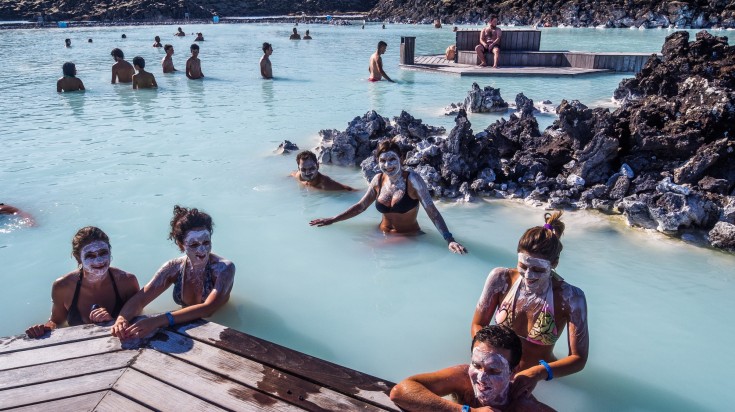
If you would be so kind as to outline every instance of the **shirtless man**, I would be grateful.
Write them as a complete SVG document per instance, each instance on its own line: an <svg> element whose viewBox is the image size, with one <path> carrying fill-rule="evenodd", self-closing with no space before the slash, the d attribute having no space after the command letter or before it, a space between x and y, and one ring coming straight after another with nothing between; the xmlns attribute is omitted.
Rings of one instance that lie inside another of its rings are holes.
<svg viewBox="0 0 735 412"><path fill-rule="evenodd" d="M167 44L163 47L167 55L162 59L161 63L164 75L166 73L172 73L178 71L174 67L172 57L174 53L174 49L172 45Z"/></svg>
<svg viewBox="0 0 735 412"><path fill-rule="evenodd" d="M305 33L305 36L302 38L305 40L310 40L313 38L310 35L308 28Z"/></svg>
<svg viewBox="0 0 735 412"><path fill-rule="evenodd" d="M298 33L296 28L293 28L293 33L290 35L289 39L292 40L300 40L301 38L301 37Z"/></svg>
<svg viewBox="0 0 735 412"><path fill-rule="evenodd" d="M65 47L70 48L71 46L71 39L67 38L66 40L65 38Z"/></svg>
<svg viewBox="0 0 735 412"><path fill-rule="evenodd" d="M114 84L117 82L122 83L128 83L132 82L132 78L134 74L135 70L132 64L124 60L124 54L122 50L118 48L116 48L111 51L111 55L116 63L112 67L112 78L111 83Z"/></svg>
<svg viewBox="0 0 735 412"><path fill-rule="evenodd" d="M371 56L369 64L369 70L370 76L368 80L372 82L376 82L381 80L384 76L388 81L396 83L383 71L382 60L381 55L384 54L387 48L387 43L383 41L379 41L376 52Z"/></svg>
<svg viewBox="0 0 735 412"><path fill-rule="evenodd" d="M194 41L204 41L203 35L200 31L199 33L198 31L197 36Z"/></svg>
<svg viewBox="0 0 735 412"><path fill-rule="evenodd" d="M298 170L291 173L291 176L295 178L305 186L328 191L354 191L355 189L337 182L327 176L320 173L318 161L316 155L310 151L302 151L296 157Z"/></svg>
<svg viewBox="0 0 735 412"><path fill-rule="evenodd" d="M260 66L261 76L265 79L272 79L273 77L272 70L272 66L269 57L273 52L272 45L264 41L262 48L264 54L260 61Z"/></svg>
<svg viewBox="0 0 735 412"><path fill-rule="evenodd" d="M497 15L491 15L488 20L488 26L483 29L480 33L480 44L476 46L475 50L480 61L479 66L486 67L487 65L485 53L489 51L492 51L494 55L494 61L493 68L497 68L497 65L500 51L501 31L497 26Z"/></svg>
<svg viewBox="0 0 735 412"><path fill-rule="evenodd" d="M159 36L155 36L154 38L154 42L152 46L153 47L158 48L163 47L163 46L160 41L160 37Z"/></svg>
<svg viewBox="0 0 735 412"><path fill-rule="evenodd" d="M522 347L520 339L510 328L497 325L488 325L479 331L475 336L472 343L471 363L447 368L434 372L412 376L398 383L391 391L390 399L404 411L446 411L481 412L502 411L506 412L517 411L554 411L531 396L523 396L513 399L510 393L511 377L521 358ZM450 394L455 401L444 398Z"/></svg>
<svg viewBox="0 0 735 412"><path fill-rule="evenodd" d="M192 55L186 62L186 74L187 78L194 80L204 78L204 74L201 70L201 62L198 57L199 51L199 46L196 44L192 44L190 48Z"/></svg>
<svg viewBox="0 0 735 412"><path fill-rule="evenodd" d="M180 37L186 36L185 32L183 31L181 27L178 27L177 32L173 35L178 36L182 36Z"/></svg>
<svg viewBox="0 0 735 412"><path fill-rule="evenodd" d="M145 61L141 56L136 56L133 60L133 64L135 69L139 73L133 75L132 79L133 85L133 89L157 88L157 84L155 78L153 74L144 70L145 65Z"/></svg>
<svg viewBox="0 0 735 412"><path fill-rule="evenodd" d="M80 79L76 78L76 71L75 64L71 62L66 62L62 67L63 74L64 74L62 78L58 79L57 84L57 92L85 91L83 83Z"/></svg>

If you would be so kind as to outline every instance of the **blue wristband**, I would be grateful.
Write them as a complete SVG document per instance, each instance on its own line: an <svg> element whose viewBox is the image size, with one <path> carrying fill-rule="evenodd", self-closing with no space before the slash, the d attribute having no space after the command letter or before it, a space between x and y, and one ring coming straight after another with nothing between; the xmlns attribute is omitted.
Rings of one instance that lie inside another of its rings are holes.
<svg viewBox="0 0 735 412"><path fill-rule="evenodd" d="M462 408L462 412L470 412L470 406L468 405L463 405Z"/></svg>
<svg viewBox="0 0 735 412"><path fill-rule="evenodd" d="M540 360L539 363L541 365L546 369L547 373L547 378L544 380L549 381L553 379L553 373L552 369L548 363L544 360Z"/></svg>
<svg viewBox="0 0 735 412"><path fill-rule="evenodd" d="M450 241L448 240L453 239L453 236L450 231L449 233L448 230L446 233L445 231L442 235L445 241Z"/></svg>
<svg viewBox="0 0 735 412"><path fill-rule="evenodd" d="M166 312L165 314L168 320L169 325L167 326L171 327L175 325L175 321L173 316L170 312Z"/></svg>

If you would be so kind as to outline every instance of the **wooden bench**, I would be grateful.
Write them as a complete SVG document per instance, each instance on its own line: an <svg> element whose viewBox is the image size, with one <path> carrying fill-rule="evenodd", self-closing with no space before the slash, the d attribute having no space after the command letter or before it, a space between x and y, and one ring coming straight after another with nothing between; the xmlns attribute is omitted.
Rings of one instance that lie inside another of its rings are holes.
<svg viewBox="0 0 735 412"><path fill-rule="evenodd" d="M537 30L502 30L500 46L501 56L498 64L503 65L517 65L512 63L503 63L503 55L509 51L539 51L540 45L541 31ZM455 61L457 63L470 64L478 64L476 56L474 60L460 59L461 52L466 51L471 51L475 54L475 48L479 43L480 30L457 30L455 39L457 50ZM492 62L493 56L489 51L486 55L486 61ZM511 58L510 62L515 62L515 58Z"/></svg>
<svg viewBox="0 0 735 412"><path fill-rule="evenodd" d="M570 67L563 52L518 51L506 51L500 53L499 58L498 65L502 67L515 66L554 67ZM478 64L476 52L474 51L462 51L457 53L456 62L462 64L474 65ZM486 53L487 62L491 65L493 61L493 55L490 53Z"/></svg>

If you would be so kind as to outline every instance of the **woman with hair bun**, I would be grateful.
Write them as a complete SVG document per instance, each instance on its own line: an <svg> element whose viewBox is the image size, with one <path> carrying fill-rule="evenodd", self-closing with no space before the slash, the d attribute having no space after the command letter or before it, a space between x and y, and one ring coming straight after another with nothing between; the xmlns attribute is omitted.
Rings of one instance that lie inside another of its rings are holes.
<svg viewBox="0 0 735 412"><path fill-rule="evenodd" d="M26 331L28 337L39 338L66 322L70 326L110 321L116 318L123 305L139 291L139 285L135 275L110 266L112 257L109 238L100 228L89 226L79 230L72 239L72 255L77 262L79 268L57 279L52 285L52 313L47 323L30 326Z"/></svg>
<svg viewBox="0 0 735 412"><path fill-rule="evenodd" d="M148 284L124 306L111 330L111 334L121 339L145 337L158 328L211 316L228 301L234 283L235 267L233 263L211 252L212 248L211 236L213 231L212 218L206 213L195 208L189 209L177 205L174 208L169 239L173 240L184 255L166 262L157 272ZM129 322L146 306L173 285L173 301L182 307L181 309L140 320L130 326Z"/></svg>
<svg viewBox="0 0 735 412"><path fill-rule="evenodd" d="M517 268L495 268L490 272L474 313L471 330L472 336L494 319L495 323L507 326L514 330L522 340L523 352L518 371L514 378L513 391L516 396L530 395L537 382L576 373L583 369L587 361L589 345L586 298L582 290L569 284L555 272L563 246L560 240L566 226L560 219L562 211L544 214L544 225L527 229L517 246L518 257ZM568 325L569 355L557 360L552 350L557 340Z"/></svg>

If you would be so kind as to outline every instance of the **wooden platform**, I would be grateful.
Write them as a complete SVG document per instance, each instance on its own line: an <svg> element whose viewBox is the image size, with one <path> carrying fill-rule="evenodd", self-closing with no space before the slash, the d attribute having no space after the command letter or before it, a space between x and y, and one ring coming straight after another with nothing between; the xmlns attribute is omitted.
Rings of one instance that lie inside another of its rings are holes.
<svg viewBox="0 0 735 412"><path fill-rule="evenodd" d="M576 76L611 72L607 69L595 69L553 66L541 67L543 66L515 66L511 67L507 66L494 69L490 67L479 67L475 65L454 63L453 61L446 60L443 55L432 55L430 56L416 56L414 60L415 65L399 65L403 69L435 72L463 76L486 76L490 77L495 76Z"/></svg>
<svg viewBox="0 0 735 412"><path fill-rule="evenodd" d="M0 339L0 410L23 411L130 411L167 410L180 412L198 410L273 411L353 411L399 411L388 396L392 383L250 336L215 323L199 321L171 329L162 330L146 342L121 346L120 341L109 335L109 327L86 325L55 330L49 337L34 340L19 336Z"/></svg>

